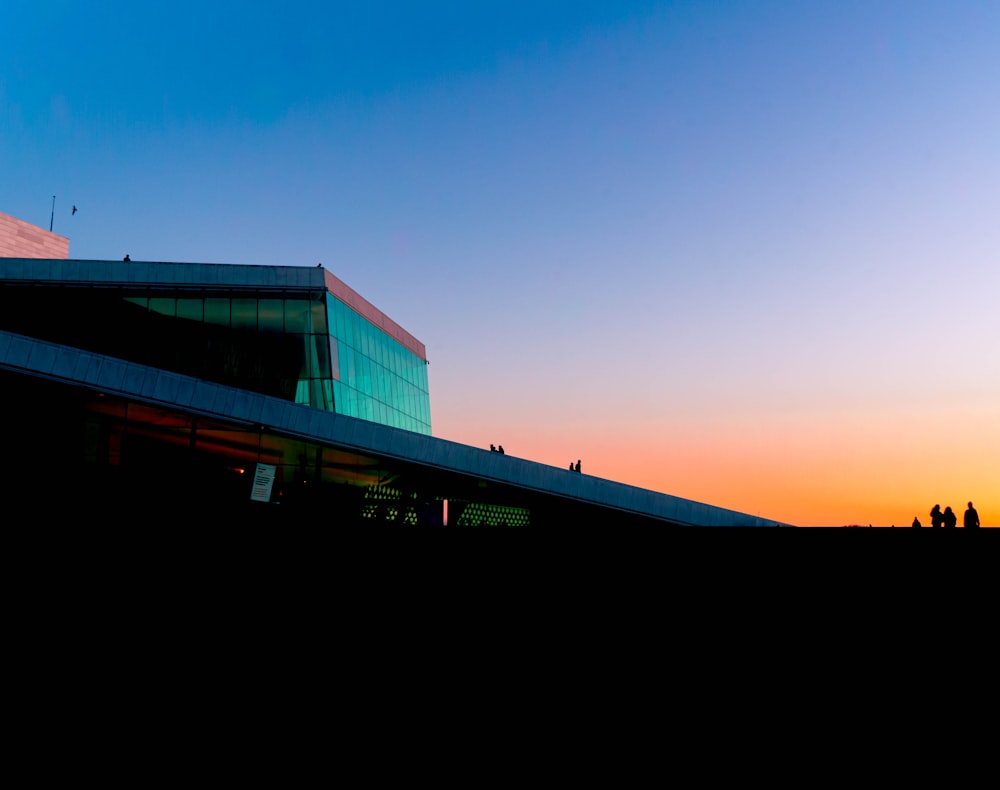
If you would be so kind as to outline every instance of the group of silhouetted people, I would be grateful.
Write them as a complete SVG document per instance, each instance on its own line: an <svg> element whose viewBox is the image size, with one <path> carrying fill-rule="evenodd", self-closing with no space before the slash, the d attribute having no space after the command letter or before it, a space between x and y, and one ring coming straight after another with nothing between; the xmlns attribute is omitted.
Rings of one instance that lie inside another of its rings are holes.
<svg viewBox="0 0 1000 790"><path fill-rule="evenodd" d="M935 504L930 512L931 528L957 528L957 516L950 506L946 506L943 512L939 504ZM978 513L970 500L963 517L963 528L977 528L981 526ZM916 516L911 526L915 528L923 527L919 520Z"/></svg>
<svg viewBox="0 0 1000 790"><path fill-rule="evenodd" d="M499 452L500 454L504 454L504 449L502 445L496 446L491 443L490 448L490 452Z"/></svg>
<svg viewBox="0 0 1000 790"><path fill-rule="evenodd" d="M581 461L578 459L575 464L570 462L569 466L569 470L572 471L581 472Z"/></svg>

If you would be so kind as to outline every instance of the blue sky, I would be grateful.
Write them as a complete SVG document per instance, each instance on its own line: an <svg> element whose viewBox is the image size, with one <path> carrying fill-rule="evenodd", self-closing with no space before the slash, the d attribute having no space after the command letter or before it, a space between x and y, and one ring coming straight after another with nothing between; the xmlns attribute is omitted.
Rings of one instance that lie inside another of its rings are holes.
<svg viewBox="0 0 1000 790"><path fill-rule="evenodd" d="M484 446L499 440L509 450L556 466L581 456L593 474L789 521L910 520L918 493L953 504L991 496L1000 522L1000 465L975 449L1000 442L1000 355L996 354L1000 281L1000 2L903 2L575 2L77 3L8 1L0 36L0 210L47 228L55 194L54 230L70 238L70 257L326 266L428 345L435 435ZM840 459L836 476L808 453ZM871 479L896 481L871 491Z"/></svg>

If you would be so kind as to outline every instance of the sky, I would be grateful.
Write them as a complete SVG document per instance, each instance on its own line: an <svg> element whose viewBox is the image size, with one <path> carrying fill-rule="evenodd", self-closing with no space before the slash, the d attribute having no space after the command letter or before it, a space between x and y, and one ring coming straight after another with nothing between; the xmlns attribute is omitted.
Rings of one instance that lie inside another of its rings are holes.
<svg viewBox="0 0 1000 790"><path fill-rule="evenodd" d="M427 345L433 435L561 467L580 459L582 472L799 526L908 525L938 503L961 514L972 499L984 525L1000 525L1000 3L981 0L614 0L282 2L5 0L0 29L0 210L70 238L70 258L324 266Z"/></svg>

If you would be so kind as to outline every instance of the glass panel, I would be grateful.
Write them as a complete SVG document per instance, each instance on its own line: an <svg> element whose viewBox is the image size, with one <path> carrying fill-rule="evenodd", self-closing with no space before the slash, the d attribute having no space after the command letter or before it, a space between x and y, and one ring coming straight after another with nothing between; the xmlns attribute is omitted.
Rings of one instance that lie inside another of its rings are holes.
<svg viewBox="0 0 1000 790"><path fill-rule="evenodd" d="M351 322L349 313L341 308L342 328L338 337L346 346L353 347Z"/></svg>
<svg viewBox="0 0 1000 790"><path fill-rule="evenodd" d="M356 389L358 385L359 355L355 350L348 348L346 352L348 367L347 383L352 389Z"/></svg>
<svg viewBox="0 0 1000 790"><path fill-rule="evenodd" d="M230 300L225 298L205 298L205 313L204 320L208 323L224 326L229 326L230 320Z"/></svg>
<svg viewBox="0 0 1000 790"><path fill-rule="evenodd" d="M280 299L260 299L258 309L258 326L261 331L275 332L279 332L283 331L284 325L284 300Z"/></svg>
<svg viewBox="0 0 1000 790"><path fill-rule="evenodd" d="M314 377L329 379L331 375L329 352L329 345L327 342L327 335L323 334L316 334L312 336L312 346L315 350L316 365L313 374Z"/></svg>
<svg viewBox="0 0 1000 790"><path fill-rule="evenodd" d="M151 312L173 317L176 311L176 300L173 298L155 297L149 299L149 310Z"/></svg>
<svg viewBox="0 0 1000 790"><path fill-rule="evenodd" d="M314 355L311 353L310 344L310 336L306 335L297 335L293 336L297 342L302 344L303 350L299 378L303 379L312 378L314 365L313 359Z"/></svg>
<svg viewBox="0 0 1000 790"><path fill-rule="evenodd" d="M337 316L335 302L328 293L325 300L329 333L336 334Z"/></svg>
<svg viewBox="0 0 1000 790"><path fill-rule="evenodd" d="M371 372L366 360L362 356L362 364L358 379L358 389L366 396L370 396L372 391Z"/></svg>
<svg viewBox="0 0 1000 790"><path fill-rule="evenodd" d="M386 402L390 404L395 408L399 408L399 398L402 391L401 387L401 383L398 377L387 373L386 380L387 389L386 398Z"/></svg>
<svg viewBox="0 0 1000 790"><path fill-rule="evenodd" d="M233 328L257 329L257 300L249 298L236 298L232 300L232 314L231 321Z"/></svg>
<svg viewBox="0 0 1000 790"><path fill-rule="evenodd" d="M289 456L293 455L293 450L289 448L293 441L265 432L260 435L260 443L259 460L266 463L275 464L280 464L289 460Z"/></svg>
<svg viewBox="0 0 1000 790"><path fill-rule="evenodd" d="M311 305L312 319L312 331L316 333L327 334L327 317L326 306L323 300L319 301L313 301Z"/></svg>
<svg viewBox="0 0 1000 790"><path fill-rule="evenodd" d="M310 404L315 408L330 410L330 399L328 396L328 390L323 387L324 383L330 383L314 378L311 382L311 400Z"/></svg>
<svg viewBox="0 0 1000 790"><path fill-rule="evenodd" d="M302 476L307 477L310 469L313 466L315 457L315 445L306 442L290 441L286 451L286 462L290 467L293 466L297 473Z"/></svg>
<svg viewBox="0 0 1000 790"><path fill-rule="evenodd" d="M344 415L345 414L356 417L358 416L358 398L356 390L352 387L349 387L345 389Z"/></svg>
<svg viewBox="0 0 1000 790"><path fill-rule="evenodd" d="M291 332L304 333L307 329L307 313L309 309L309 303L303 300L294 299L290 299L285 301L285 332Z"/></svg>
<svg viewBox="0 0 1000 790"><path fill-rule="evenodd" d="M299 379L296 385L295 403L308 405L310 396L308 379Z"/></svg>
<svg viewBox="0 0 1000 790"><path fill-rule="evenodd" d="M177 298L176 316L179 318L197 321L202 321L204 316L204 301L200 298Z"/></svg>
<svg viewBox="0 0 1000 790"><path fill-rule="evenodd" d="M143 404L129 404L127 416L131 447L147 447L141 440L154 438L162 442L164 447L169 446L186 450L190 444L192 420L190 416Z"/></svg>
<svg viewBox="0 0 1000 790"><path fill-rule="evenodd" d="M234 463L233 470L240 474L253 473L258 456L258 445L261 437L257 431L225 426L220 423L206 420L200 422L196 430L196 446L199 451L227 457Z"/></svg>
<svg viewBox="0 0 1000 790"><path fill-rule="evenodd" d="M331 360L330 364L331 372L331 377L335 380L340 380L340 367L338 349L338 342L332 335L330 338L330 354Z"/></svg>
<svg viewBox="0 0 1000 790"><path fill-rule="evenodd" d="M344 339L346 330L345 327L345 318L343 309L336 300L330 299L328 302L333 315L335 315L335 334L338 339Z"/></svg>
<svg viewBox="0 0 1000 790"><path fill-rule="evenodd" d="M324 408L330 411L335 411L336 402L334 398L333 385L331 381L327 380L322 380L319 382L322 388Z"/></svg>

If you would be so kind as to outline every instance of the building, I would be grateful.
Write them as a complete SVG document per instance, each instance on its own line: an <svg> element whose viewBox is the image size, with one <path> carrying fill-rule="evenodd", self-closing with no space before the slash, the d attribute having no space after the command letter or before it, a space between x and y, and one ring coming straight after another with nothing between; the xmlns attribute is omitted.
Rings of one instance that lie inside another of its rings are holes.
<svg viewBox="0 0 1000 790"><path fill-rule="evenodd" d="M68 259L69 239L4 213L0 211L0 257L51 258Z"/></svg>
<svg viewBox="0 0 1000 790"><path fill-rule="evenodd" d="M432 437L426 351L423 344L322 267L264 266L160 262L75 260L33 255L52 242L38 228L29 249L0 260L0 377L8 423L1 471L9 491L21 498L66 510L66 516L95 511L108 517L223 522L236 518L265 522L345 525L558 526L591 524L653 526L683 525L778 526L777 522Z"/></svg>

